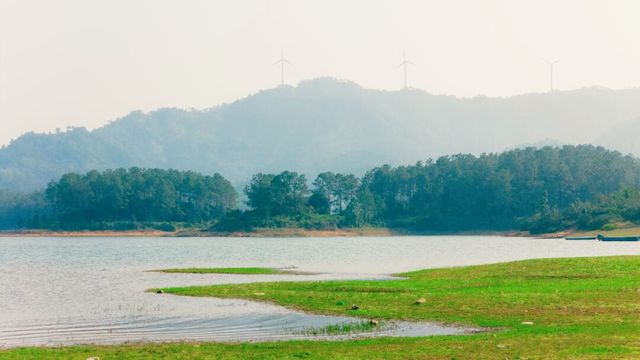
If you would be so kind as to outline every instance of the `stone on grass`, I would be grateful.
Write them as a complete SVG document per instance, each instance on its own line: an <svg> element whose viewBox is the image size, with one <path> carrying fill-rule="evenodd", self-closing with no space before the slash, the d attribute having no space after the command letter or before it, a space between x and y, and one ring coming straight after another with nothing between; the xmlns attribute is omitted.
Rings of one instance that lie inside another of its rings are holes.
<svg viewBox="0 0 640 360"><path fill-rule="evenodd" d="M414 304L417 305L418 305L426 303L426 299L424 298L418 298L420 299L416 300Z"/></svg>

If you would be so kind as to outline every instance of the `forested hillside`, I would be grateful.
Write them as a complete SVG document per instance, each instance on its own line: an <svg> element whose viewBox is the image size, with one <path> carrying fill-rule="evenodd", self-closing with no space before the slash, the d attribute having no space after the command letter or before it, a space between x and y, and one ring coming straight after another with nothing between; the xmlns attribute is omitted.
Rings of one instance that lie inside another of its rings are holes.
<svg viewBox="0 0 640 360"><path fill-rule="evenodd" d="M297 87L286 86L263 91L232 103L201 111L195 110L163 109L147 113L135 112L93 131L80 128L49 134L26 134L0 150L0 190L27 191L41 188L64 173L135 167L174 169L223 174L235 185L246 184L253 174L263 172L295 171L312 178L321 172L334 171L363 175L367 170L380 164L402 165L447 154L497 152L527 144L546 143L590 143L611 126L640 116L640 89L614 90L595 88L539 94L531 94L504 98L435 96L419 90L384 91L364 89L353 83L327 79L318 79L300 83Z"/></svg>
<svg viewBox="0 0 640 360"><path fill-rule="evenodd" d="M516 149L498 154L494 153L477 156L466 154L446 156L408 166L393 167L386 165L369 170L363 177L337 172L322 172L311 182L305 175L292 171L255 174L244 189L247 209L239 211L236 191L222 175L205 176L192 172L133 168L128 170L92 171L82 175L71 173L48 185L47 189L30 195L0 196L0 218L5 228L88 228L137 227L141 224L167 223L170 229L175 224L213 231L250 231L256 228L301 228L314 229L357 228L365 226L385 227L418 233L472 230L529 230L533 233L555 231L568 228L595 229L621 221L640 222L640 159L597 146L572 146Z"/></svg>

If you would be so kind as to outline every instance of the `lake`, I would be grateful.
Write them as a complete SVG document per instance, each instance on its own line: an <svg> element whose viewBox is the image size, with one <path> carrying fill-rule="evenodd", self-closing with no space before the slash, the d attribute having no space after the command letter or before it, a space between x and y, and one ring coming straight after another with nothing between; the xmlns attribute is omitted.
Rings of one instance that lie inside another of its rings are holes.
<svg viewBox="0 0 640 360"><path fill-rule="evenodd" d="M618 255L640 255L640 244L487 236L414 236L410 237L304 238L0 238L0 347L84 343L115 343L129 341L209 340L232 341L302 338L304 329L353 320L345 317L316 316L289 310L273 305L240 300L183 297L145 292L148 288L157 287L283 280L366 279L391 279L390 274L418 269L481 264L533 258ZM188 267L294 267L298 270L318 273L314 275L236 275L214 274L168 274L148 271L153 269ZM382 334L392 336L461 333L461 329L428 324L403 324Z"/></svg>

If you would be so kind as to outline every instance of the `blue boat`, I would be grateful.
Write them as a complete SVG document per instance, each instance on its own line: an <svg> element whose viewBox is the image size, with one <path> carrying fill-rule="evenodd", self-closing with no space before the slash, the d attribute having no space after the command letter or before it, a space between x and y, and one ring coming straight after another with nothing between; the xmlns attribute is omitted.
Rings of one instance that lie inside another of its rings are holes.
<svg viewBox="0 0 640 360"><path fill-rule="evenodd" d="M618 241L631 242L635 242L640 241L640 236L625 236L621 237L605 236L601 234L598 234L597 239L600 241Z"/></svg>

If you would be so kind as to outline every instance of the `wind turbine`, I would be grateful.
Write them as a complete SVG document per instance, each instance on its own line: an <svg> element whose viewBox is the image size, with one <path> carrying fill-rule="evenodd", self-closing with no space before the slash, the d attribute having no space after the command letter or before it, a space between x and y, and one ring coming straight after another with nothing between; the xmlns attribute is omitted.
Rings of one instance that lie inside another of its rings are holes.
<svg viewBox="0 0 640 360"><path fill-rule="evenodd" d="M549 61L551 60L543 60L549 65L550 75L550 92L553 92L554 90L554 65L559 62L559 60Z"/></svg>
<svg viewBox="0 0 640 360"><path fill-rule="evenodd" d="M281 68L281 86L284 86L284 70L285 64L291 65L293 64L286 59L285 59L283 50L281 50L281 58L277 61L272 64L275 65L280 64Z"/></svg>
<svg viewBox="0 0 640 360"><path fill-rule="evenodd" d="M412 62L407 60L405 52L403 50L403 61L396 67L403 67L404 75L404 88L405 90L408 88L407 85L407 65L414 65L416 64Z"/></svg>

